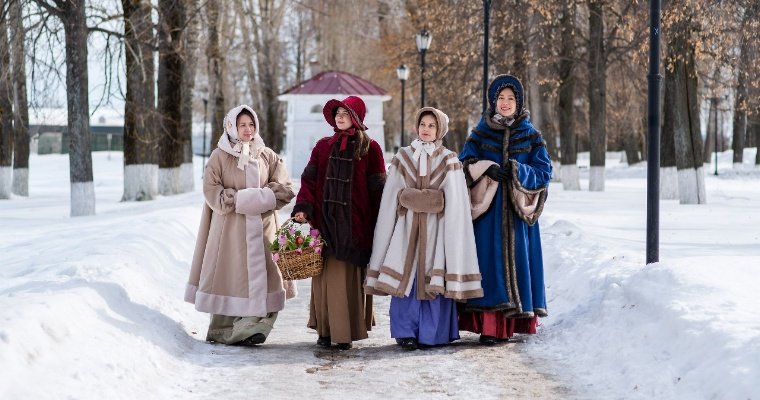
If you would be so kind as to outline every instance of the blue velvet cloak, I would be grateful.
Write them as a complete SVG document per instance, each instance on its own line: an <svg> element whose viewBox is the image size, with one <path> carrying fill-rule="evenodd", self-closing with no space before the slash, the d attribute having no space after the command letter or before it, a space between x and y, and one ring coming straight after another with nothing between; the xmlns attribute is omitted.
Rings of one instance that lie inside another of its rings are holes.
<svg viewBox="0 0 760 400"><path fill-rule="evenodd" d="M538 222L530 225L518 216L505 189L507 182L501 182L489 209L473 222L477 253L485 297L468 300L464 308L468 311L502 311L512 317L547 316L547 310L541 242ZM525 110L509 128L499 125L484 116L469 136L459 157L465 167L468 184L472 184L471 177L467 171L468 165L479 160L490 160L511 169L519 182L512 182L530 190L547 188L551 177L551 161L543 138L530 122L529 115ZM542 202L547 197L544 192Z"/></svg>

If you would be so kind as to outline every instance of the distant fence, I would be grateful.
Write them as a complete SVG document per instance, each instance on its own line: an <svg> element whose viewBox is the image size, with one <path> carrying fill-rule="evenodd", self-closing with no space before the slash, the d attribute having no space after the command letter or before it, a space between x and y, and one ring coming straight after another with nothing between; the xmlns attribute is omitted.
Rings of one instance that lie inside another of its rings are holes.
<svg viewBox="0 0 760 400"><path fill-rule="evenodd" d="M31 151L40 154L67 154L69 150L68 141L68 127L64 126L50 125L30 125L29 129L31 144ZM124 126L90 126L91 138L91 151L123 151L123 138Z"/></svg>

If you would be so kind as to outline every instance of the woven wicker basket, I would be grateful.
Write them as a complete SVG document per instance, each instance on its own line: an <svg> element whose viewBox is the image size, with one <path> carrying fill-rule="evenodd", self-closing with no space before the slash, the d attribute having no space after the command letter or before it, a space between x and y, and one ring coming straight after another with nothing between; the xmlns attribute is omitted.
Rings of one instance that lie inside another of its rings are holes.
<svg viewBox="0 0 760 400"><path fill-rule="evenodd" d="M310 278L318 275L322 272L323 266L323 260L321 254L316 253L313 248L304 248L300 254L294 250L290 251L278 252L280 258L276 263L281 272L284 280L298 280Z"/></svg>

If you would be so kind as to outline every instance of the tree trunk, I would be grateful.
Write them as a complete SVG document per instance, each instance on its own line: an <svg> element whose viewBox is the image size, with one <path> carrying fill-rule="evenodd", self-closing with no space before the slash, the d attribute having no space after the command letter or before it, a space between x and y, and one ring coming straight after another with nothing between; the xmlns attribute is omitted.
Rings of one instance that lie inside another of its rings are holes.
<svg viewBox="0 0 760 400"><path fill-rule="evenodd" d="M9 15L10 26L13 74L14 101L15 107L14 119L13 180L12 193L22 196L29 196L28 188L30 145L30 138L28 132L29 118L26 91L26 78L24 41L25 37L22 19L22 9L20 1L11 1Z"/></svg>
<svg viewBox="0 0 760 400"><path fill-rule="evenodd" d="M510 31L518 36L514 42L514 57L512 69L514 75L520 79L524 88L524 95L526 103L528 99L527 94L531 83L528 71L528 36L529 32L528 21L529 19L527 14L530 7L526 0L516 0L515 7L508 12L514 13L514 17L513 21L517 26L510 27Z"/></svg>
<svg viewBox="0 0 760 400"><path fill-rule="evenodd" d="M717 150L717 144L716 139L718 131L717 122L717 116L718 112L717 107L717 103L718 99L715 97L709 98L709 104L708 117L703 158L704 163L710 163L714 150Z"/></svg>
<svg viewBox="0 0 760 400"><path fill-rule="evenodd" d="M125 38L126 89L124 139L124 190L122 201L134 201L153 200L158 193L158 169L156 126L154 63L155 57L152 45L154 36L150 2L146 0L121 0L124 14Z"/></svg>
<svg viewBox="0 0 760 400"><path fill-rule="evenodd" d="M756 149L756 153L755 162L756 167L760 167L760 124L756 125L754 125L754 137Z"/></svg>
<svg viewBox="0 0 760 400"><path fill-rule="evenodd" d="M158 6L159 12L159 62L158 85L158 111L160 122L159 193L166 195L181 193L180 169L183 158L185 135L181 132L182 122L182 103L183 97L182 90L184 68L181 51L182 33L185 23L184 0L159 0Z"/></svg>
<svg viewBox="0 0 760 400"><path fill-rule="evenodd" d="M626 156L626 160L628 165L634 165L641 162L640 151L640 144L639 140L638 140L640 136L635 126L629 122L628 126L630 133L623 136L623 143L624 149Z"/></svg>
<svg viewBox="0 0 760 400"><path fill-rule="evenodd" d="M89 120L89 111L87 53L87 29L85 9L85 0L69 0L62 10L61 18L65 30L66 44L66 82L68 117L69 154L71 193L71 216L86 216L95 214L95 194L94 190L91 147L91 136Z"/></svg>
<svg viewBox="0 0 760 400"><path fill-rule="evenodd" d="M673 107L673 129L675 144L675 153L678 176L679 198L681 204L701 204L706 203L702 154L703 146L699 123L699 109L697 88L698 84L695 57L695 44L688 36L690 22L686 20L680 27L674 27L674 33L668 47L671 56L671 60L675 59L673 69L666 68L666 74L672 74L673 86L673 95L670 100L666 102L666 107ZM675 56L680 53L680 57Z"/></svg>
<svg viewBox="0 0 760 400"><path fill-rule="evenodd" d="M238 22L242 30L243 47L246 53L252 56L245 57L246 76L248 85L248 91L252 101L250 104L254 110L259 110L260 106L258 99L260 98L258 80L255 69L252 55L256 52L250 36L247 18L248 14L244 8L242 2L238 2L236 6Z"/></svg>
<svg viewBox="0 0 760 400"><path fill-rule="evenodd" d="M589 125L590 159L589 191L604 191L604 173L606 153L606 52L604 44L604 11L602 1L598 0L589 0L589 52L588 67L590 79L588 83L589 101Z"/></svg>
<svg viewBox="0 0 760 400"><path fill-rule="evenodd" d="M675 150L675 114L674 101L675 97L679 96L675 89L675 84L673 74L668 72L668 68L665 68L664 80L663 115L663 123L661 131L660 144L660 198L670 200L679 198Z"/></svg>
<svg viewBox="0 0 760 400"><path fill-rule="evenodd" d="M741 167L743 160L743 153L747 128L748 78L748 72L753 68L751 59L749 41L746 36L749 33L744 33L741 40L737 82L734 105L732 145L733 151L733 161L734 167ZM749 9L745 15L745 21L750 13Z"/></svg>
<svg viewBox="0 0 760 400"><path fill-rule="evenodd" d="M560 18L561 34L561 48L559 66L559 125L561 141L560 145L561 151L561 179L564 190L580 190L580 184L577 164L576 143L576 135L574 125L574 118L573 105L575 96L574 57L575 53L574 32L575 6L573 2L563 3L563 10Z"/></svg>
<svg viewBox="0 0 760 400"><path fill-rule="evenodd" d="M282 46L277 35L282 24L285 10L285 1L278 2L270 0L258 2L258 11L259 21L252 12L250 18L255 45L258 50L256 58L259 75L258 83L261 88L263 115L259 115L261 125L259 133L266 144L276 152L282 150L283 140L284 122L282 116L280 102L277 97L279 93L278 85L280 74L279 60Z"/></svg>
<svg viewBox="0 0 760 400"><path fill-rule="evenodd" d="M193 94L195 86L196 66L198 55L200 28L200 14L196 12L199 6L197 0L184 0L187 25L182 34L183 43L182 50L183 68L182 97L180 127L180 134L183 145L182 163L180 170L180 192L193 192L195 182L193 170L193 147L192 143L193 133Z"/></svg>
<svg viewBox="0 0 760 400"><path fill-rule="evenodd" d="M13 120L12 97L12 88L10 68L10 48L8 38L8 27L6 23L7 19L4 14L6 9L6 0L0 0L0 199L9 199L12 191L12 167L13 145Z"/></svg>
<svg viewBox="0 0 760 400"><path fill-rule="evenodd" d="M221 5L220 0L208 0L206 4L207 16L207 41L206 54L208 65L209 92L211 109L210 111L211 135L210 149L214 149L223 131L223 121L226 113L224 93L224 73L225 65L220 46L220 29Z"/></svg>

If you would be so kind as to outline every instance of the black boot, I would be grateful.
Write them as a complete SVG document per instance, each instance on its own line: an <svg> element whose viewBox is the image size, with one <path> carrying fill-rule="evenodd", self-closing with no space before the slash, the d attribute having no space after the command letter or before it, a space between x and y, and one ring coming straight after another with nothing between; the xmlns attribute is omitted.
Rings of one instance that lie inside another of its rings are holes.
<svg viewBox="0 0 760 400"><path fill-rule="evenodd" d="M400 338L398 344L403 348L407 350L416 350L418 347L418 343L417 339L413 338Z"/></svg>
<svg viewBox="0 0 760 400"><path fill-rule="evenodd" d="M497 338L492 336L482 335L481 335L479 339L480 343L486 346L493 346L493 345L497 344Z"/></svg>
<svg viewBox="0 0 760 400"><path fill-rule="evenodd" d="M331 340L330 336L319 336L317 341L317 345L321 347L324 347L329 348L331 345Z"/></svg>
<svg viewBox="0 0 760 400"><path fill-rule="evenodd" d="M261 333L257 333L239 342L238 344L244 346L251 346L261 344L265 342L266 338L267 337L263 334Z"/></svg>
<svg viewBox="0 0 760 400"><path fill-rule="evenodd" d="M338 343L337 345L337 349L340 350L348 350L352 348L352 344L350 343Z"/></svg>

